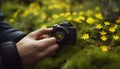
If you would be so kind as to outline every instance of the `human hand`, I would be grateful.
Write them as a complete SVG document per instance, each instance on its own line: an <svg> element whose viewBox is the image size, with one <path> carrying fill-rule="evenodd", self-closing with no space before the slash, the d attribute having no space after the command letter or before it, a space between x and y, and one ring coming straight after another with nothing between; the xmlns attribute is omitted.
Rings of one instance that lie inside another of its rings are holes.
<svg viewBox="0 0 120 69"><path fill-rule="evenodd" d="M36 31L32 32L26 36L15 45L17 45L17 49L20 56L22 60L23 64L31 64L39 62L41 60L51 54L55 53L55 52L59 47L56 43L56 38L52 37L49 38L49 37L45 35L48 34L52 32L52 29L51 28L47 28L45 29L40 29Z"/></svg>

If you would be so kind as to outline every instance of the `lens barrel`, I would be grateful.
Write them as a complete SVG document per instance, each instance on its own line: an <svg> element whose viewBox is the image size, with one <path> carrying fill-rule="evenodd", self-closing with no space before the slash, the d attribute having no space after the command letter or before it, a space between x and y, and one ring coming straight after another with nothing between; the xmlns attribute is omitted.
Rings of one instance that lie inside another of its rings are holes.
<svg viewBox="0 0 120 69"><path fill-rule="evenodd" d="M58 24L53 25L53 30L51 34L51 37L55 37L57 41L58 44L61 45L71 44L75 44L77 39L77 34L75 26L74 28L73 25L68 22L63 22L58 25Z"/></svg>
<svg viewBox="0 0 120 69"><path fill-rule="evenodd" d="M60 44L64 44L66 42L67 38L67 37L69 33L64 27L55 27L57 28L53 28L53 33L52 31L51 36L56 38L57 39L57 43ZM60 34L60 39L59 37Z"/></svg>

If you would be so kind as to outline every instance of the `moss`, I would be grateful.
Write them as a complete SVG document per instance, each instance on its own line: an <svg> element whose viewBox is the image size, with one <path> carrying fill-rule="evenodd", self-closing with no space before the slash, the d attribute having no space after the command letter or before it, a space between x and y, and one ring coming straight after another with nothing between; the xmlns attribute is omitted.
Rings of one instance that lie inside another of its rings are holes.
<svg viewBox="0 0 120 69"><path fill-rule="evenodd" d="M3 8L4 11L7 15L6 19L9 23L10 19L14 20L14 22L10 22L10 26L11 25L14 27L16 27L26 32L30 32L30 31L38 29L42 27L42 26L47 27L51 27L55 24L58 24L64 21L68 21L72 24L77 28L77 40L75 45L69 45L61 46L61 50L60 48L55 55L47 58L41 61L37 64L31 65L25 65L25 69L114 69L112 68L120 69L120 59L119 61L120 55L120 39L116 40L113 39L113 35L117 35L120 36L120 28L119 23L115 23L117 17L117 20L120 16L118 12L120 11L119 6L118 7L119 3L118 0L110 0L106 1L100 0L80 0L83 2L79 2L76 0L40 0L40 1L42 5L38 6L40 5L35 5L39 3L39 1L34 3L34 2L26 5L21 3L17 5L17 1L13 2L14 0L12 1L8 1L4 3ZM102 41L101 38L102 35L100 33L101 31L105 31L106 33L107 39L106 41ZM115 30L115 32L111 32L110 33L109 28L116 25L117 26ZM89 34L89 38L85 40L83 39L82 38L82 37L84 34L85 33ZM103 52L101 49L101 46L106 46L107 52ZM20 11L16 17L15 19L13 16L19 9ZM96 25L100 24L101 24L102 28L96 28ZM104 22L106 22L106 21L110 23L110 25L105 25ZM34 7L34 9L29 6L32 4ZM25 15L26 11L27 13L29 10L29 14ZM82 15L83 18L84 16L84 19L80 19ZM53 15L55 15L58 17L53 17ZM38 10L36 11L34 13L34 10ZM92 20L90 19L88 18L92 18ZM99 14L101 14L101 15L97 15ZM78 18L77 19L77 20L74 19ZM109 5L107 4L110 3ZM39 11L38 9L39 6ZM117 9L116 11L114 10Z"/></svg>

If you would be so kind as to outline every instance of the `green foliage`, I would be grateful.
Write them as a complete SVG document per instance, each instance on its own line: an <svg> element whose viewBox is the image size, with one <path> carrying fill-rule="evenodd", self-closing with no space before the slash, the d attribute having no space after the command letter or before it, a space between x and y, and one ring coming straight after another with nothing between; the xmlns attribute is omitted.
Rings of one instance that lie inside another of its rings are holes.
<svg viewBox="0 0 120 69"><path fill-rule="evenodd" d="M101 51L98 47L90 46L90 47L83 49L85 50L80 51L69 60L67 62L64 66L63 69L90 69L88 68L95 69L115 69L113 68L119 69L120 67L119 68L120 62L119 57L120 59L119 55L116 54L111 52L101 52Z"/></svg>
<svg viewBox="0 0 120 69"><path fill-rule="evenodd" d="M39 0L33 1L25 0L27 1L20 0L22 1L15 0L14 2L10 1L5 2L3 6L3 10L7 16L6 19L10 24L12 26L18 28L27 33L40 28L52 27L52 25L57 24L58 24L64 21L68 21L72 24L77 28L77 41L75 45L67 45L62 47L54 56L46 58L37 64L33 65L29 65L25 66L25 69L114 69L112 68L120 69L120 59L119 61L120 55L120 10L119 5L120 1L118 0L69 0Z"/></svg>

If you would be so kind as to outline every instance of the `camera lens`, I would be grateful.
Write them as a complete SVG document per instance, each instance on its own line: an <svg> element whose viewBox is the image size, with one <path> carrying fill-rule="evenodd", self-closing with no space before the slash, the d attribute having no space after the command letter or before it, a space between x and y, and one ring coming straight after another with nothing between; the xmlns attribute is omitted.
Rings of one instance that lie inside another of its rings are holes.
<svg viewBox="0 0 120 69"><path fill-rule="evenodd" d="M59 44L63 43L67 40L68 32L64 27L56 27L58 28L54 28L53 33L52 31L51 36L56 38L57 40L58 45Z"/></svg>
<svg viewBox="0 0 120 69"><path fill-rule="evenodd" d="M54 36L58 41L60 41L64 39L65 35L63 32L59 31L55 33Z"/></svg>

